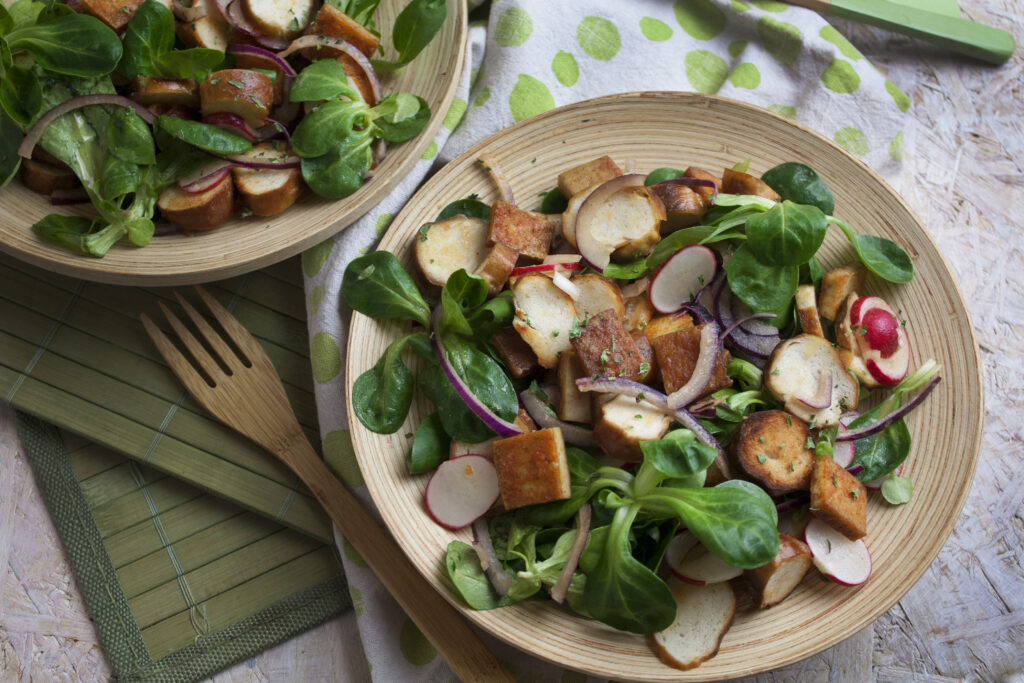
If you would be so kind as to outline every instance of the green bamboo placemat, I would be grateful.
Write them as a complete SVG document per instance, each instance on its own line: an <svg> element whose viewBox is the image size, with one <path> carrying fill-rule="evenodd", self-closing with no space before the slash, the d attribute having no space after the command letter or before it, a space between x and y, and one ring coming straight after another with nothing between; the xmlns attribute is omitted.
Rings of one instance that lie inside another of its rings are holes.
<svg viewBox="0 0 1024 683"><path fill-rule="evenodd" d="M211 493L327 543L331 538L330 521L295 476L272 456L213 419L187 395L146 336L138 317L143 312L165 326L157 301L174 301L172 289L123 287L82 281L41 270L0 253L0 400ZM303 287L298 259L292 259L259 271L206 286L261 342L284 381L289 398L312 444L319 445L308 348ZM187 287L178 291L194 297Z"/></svg>
<svg viewBox="0 0 1024 683"><path fill-rule="evenodd" d="M16 416L22 444L69 556L74 573L116 678L123 681L164 681L179 683L205 678L235 662L245 659L341 613L352 606L344 577L333 547L198 489L21 412Z"/></svg>

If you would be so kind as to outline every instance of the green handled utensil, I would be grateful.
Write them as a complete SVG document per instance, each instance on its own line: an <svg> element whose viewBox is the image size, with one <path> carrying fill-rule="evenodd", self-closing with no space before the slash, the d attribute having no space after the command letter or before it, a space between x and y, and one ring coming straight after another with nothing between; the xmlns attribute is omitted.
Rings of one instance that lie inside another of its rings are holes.
<svg viewBox="0 0 1024 683"><path fill-rule="evenodd" d="M1009 59L1015 48L1014 38L1008 32L957 17L908 7L888 0L789 0L790 4L802 6L824 14L849 19L911 36L941 47L996 65L1002 64Z"/></svg>

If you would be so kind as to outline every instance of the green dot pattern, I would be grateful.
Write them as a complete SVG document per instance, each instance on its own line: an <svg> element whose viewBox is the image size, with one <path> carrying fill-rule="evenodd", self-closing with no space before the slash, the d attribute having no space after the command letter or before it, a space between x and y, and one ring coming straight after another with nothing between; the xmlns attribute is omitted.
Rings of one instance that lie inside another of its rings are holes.
<svg viewBox="0 0 1024 683"><path fill-rule="evenodd" d="M699 40L709 40L717 36L725 29L727 21L725 13L710 0L677 0L673 7L676 19L680 26L691 36Z"/></svg>
<svg viewBox="0 0 1024 683"><path fill-rule="evenodd" d="M317 285L311 290L310 297L310 307L313 314L317 314L325 296L326 296L326 289L321 285Z"/></svg>
<svg viewBox="0 0 1024 683"><path fill-rule="evenodd" d="M467 107L466 101L458 98L452 100L452 102L441 124L449 130L454 130L462 119Z"/></svg>
<svg viewBox="0 0 1024 683"><path fill-rule="evenodd" d="M903 160L904 152L904 132L900 130L891 141L888 147L888 152L889 156L893 161L900 162Z"/></svg>
<svg viewBox="0 0 1024 683"><path fill-rule="evenodd" d="M763 11L777 13L785 11L789 5L783 2L779 2L775 0L747 0L752 4L759 9Z"/></svg>
<svg viewBox="0 0 1024 683"><path fill-rule="evenodd" d="M354 611L357 618L362 616L364 609L364 601L361 590L349 583L348 588L352 601Z"/></svg>
<svg viewBox="0 0 1024 683"><path fill-rule="evenodd" d="M359 468L352 443L349 430L340 429L329 432L325 435L323 442L325 460L338 477L348 486L352 488L358 488L365 484Z"/></svg>
<svg viewBox="0 0 1024 683"><path fill-rule="evenodd" d="M577 62L571 53L564 51L559 51L552 60L552 70L559 83L567 87L574 85L578 81L579 75L579 67Z"/></svg>
<svg viewBox="0 0 1024 683"><path fill-rule="evenodd" d="M320 271L328 259L333 248L333 239L330 238L304 251L301 258L303 274L308 278L315 277Z"/></svg>
<svg viewBox="0 0 1024 683"><path fill-rule="evenodd" d="M760 86L761 76L759 71L755 65L751 63L741 63L733 70L728 79L735 87L753 90Z"/></svg>
<svg viewBox="0 0 1024 683"><path fill-rule="evenodd" d="M771 17L765 16L760 19L757 26L758 34L767 52L781 65L788 67L794 64L802 49L802 34L796 26Z"/></svg>
<svg viewBox="0 0 1024 683"><path fill-rule="evenodd" d="M735 59L739 57L747 47L748 42L744 40L738 40L730 43L728 46L727 50L730 56Z"/></svg>
<svg viewBox="0 0 1024 683"><path fill-rule="evenodd" d="M399 647L405 659L414 666L423 666L428 664L436 658L437 652L418 628L410 619L406 619L401 628L399 636Z"/></svg>
<svg viewBox="0 0 1024 683"><path fill-rule="evenodd" d="M554 99L546 85L534 77L524 74L520 74L516 84L509 96L509 106L513 119L517 122L551 109L555 107Z"/></svg>
<svg viewBox="0 0 1024 683"><path fill-rule="evenodd" d="M533 30L533 24L530 15L519 7L510 7L500 15L495 25L494 34L494 40L503 47L515 47L524 44L529 38Z"/></svg>
<svg viewBox="0 0 1024 683"><path fill-rule="evenodd" d="M346 539L343 545L343 551L346 559L351 563L362 568L368 568L368 565L353 545Z"/></svg>
<svg viewBox="0 0 1024 683"><path fill-rule="evenodd" d="M797 111L795 107L789 105L777 104L772 104L767 107L769 110L787 117L795 119L797 116Z"/></svg>
<svg viewBox="0 0 1024 683"><path fill-rule="evenodd" d="M847 58L854 61L861 59L864 56L841 34L832 26L827 24L819 30L819 35L825 40L837 47L842 55Z"/></svg>
<svg viewBox="0 0 1024 683"><path fill-rule="evenodd" d="M828 89L841 94L847 94L855 92L860 88L860 76L848 61L836 58L826 68L821 76L821 81Z"/></svg>
<svg viewBox="0 0 1024 683"><path fill-rule="evenodd" d="M664 22L654 18L648 17L644 17L640 19L640 29L644 36L650 41L659 42L667 41L672 37L674 33L671 27Z"/></svg>
<svg viewBox="0 0 1024 683"><path fill-rule="evenodd" d="M610 20L597 16L588 16L583 19L577 27L576 35L578 43L585 53L592 58L601 61L608 61L614 58L621 48L621 39L617 27Z"/></svg>
<svg viewBox="0 0 1024 683"><path fill-rule="evenodd" d="M394 218L394 214L385 212L378 217L375 226L375 232L378 238L382 237L393 220Z"/></svg>
<svg viewBox="0 0 1024 683"><path fill-rule="evenodd" d="M473 107L480 107L484 105L490 98L490 91L489 87L485 87L479 91L473 102Z"/></svg>
<svg viewBox="0 0 1024 683"><path fill-rule="evenodd" d="M437 145L435 141L431 141L421 157L422 160L431 160L436 156L437 152Z"/></svg>
<svg viewBox="0 0 1024 683"><path fill-rule="evenodd" d="M738 12L743 12L747 11L751 8L747 3L740 0L731 0L731 5L734 10Z"/></svg>
<svg viewBox="0 0 1024 683"><path fill-rule="evenodd" d="M341 357L338 346L334 340L327 334L323 332L318 332L311 338L311 361L314 379L319 383L329 382L337 376L341 368Z"/></svg>
<svg viewBox="0 0 1024 683"><path fill-rule="evenodd" d="M870 150L866 138L863 132L858 128L850 126L839 129L834 136L834 140L845 149L856 156L865 156Z"/></svg>
<svg viewBox="0 0 1024 683"><path fill-rule="evenodd" d="M907 112L911 103L909 97L892 82L888 79L885 80L885 88L892 98L901 112Z"/></svg>
<svg viewBox="0 0 1024 683"><path fill-rule="evenodd" d="M696 50L687 54L684 60L686 74L694 90L703 93L716 93L725 82L729 74L728 66L724 59L707 50Z"/></svg>

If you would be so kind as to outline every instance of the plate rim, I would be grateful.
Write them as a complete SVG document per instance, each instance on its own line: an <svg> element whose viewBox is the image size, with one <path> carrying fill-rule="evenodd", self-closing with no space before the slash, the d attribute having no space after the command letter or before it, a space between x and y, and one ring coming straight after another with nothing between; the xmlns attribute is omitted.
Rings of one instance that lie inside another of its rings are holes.
<svg viewBox="0 0 1024 683"><path fill-rule="evenodd" d="M966 316L966 340L970 349L966 362L976 370L977 402L979 411L971 418L974 440L965 450L970 453L969 484L960 488L944 523L927 549L925 562L905 577L897 595L889 602L882 601L808 651L802 651L799 655L782 657L784 661L772 666L786 666L815 655L845 640L875 621L900 601L913 587L934 562L957 524L972 489L980 456L985 419L984 368L970 309L948 260L924 224L899 193L876 171L832 140L807 125L757 105L717 95L678 91L633 91L602 96L564 105L516 123L492 134L465 150L425 182L396 215L387 232L401 225L408 206L422 193L427 193L445 180L445 172L506 136L525 128L542 125L551 118L566 116L578 110L588 110L626 100L636 100L638 105L647 100L682 98L694 102L703 102L706 108L716 104L738 108L779 121L813 138L860 167L872 180L898 203L917 226L951 282L953 295ZM352 386L357 376L351 371L353 338L357 320L375 322L372 318L353 311L348 327L345 363L345 401L354 454L362 466L360 450L357 446L357 433L369 434L354 413L351 400ZM501 641L525 653L556 665L561 663L540 653L527 651L492 630L483 612L466 608L450 590L441 590L442 595L475 625ZM659 680L725 680L700 676L703 666L688 670L676 670L678 676ZM729 673L727 678L762 673L769 670L755 664ZM593 675L617 677L606 669L579 669ZM397 537L396 529L389 517L381 515L390 533ZM374 502L377 494L368 480L365 485ZM415 567L433 584L433 578L414 561ZM386 233L376 248L389 241Z"/></svg>
<svg viewBox="0 0 1024 683"><path fill-rule="evenodd" d="M25 242L5 240L6 230L0 225L0 251L31 265L60 274L100 283L135 286L173 286L205 283L242 275L275 264L299 253L337 234L359 220L389 195L421 159L424 152L434 140L455 97L468 54L468 10L464 1L447 4L456 8L444 20L454 22L453 48L445 53L447 59L454 52L452 74L442 94L439 110L433 113L425 129L415 138L401 144L411 145L408 160L403 164L392 168L382 182L367 181L358 191L366 190L356 206L336 220L325 221L319 228L305 232L280 248L262 250L230 262L212 261L192 266L184 265L177 269L148 273L132 270L130 258L123 265L110 260L65 252L58 247L37 240ZM289 216L287 211L265 219L274 220ZM186 239L203 239L202 233Z"/></svg>

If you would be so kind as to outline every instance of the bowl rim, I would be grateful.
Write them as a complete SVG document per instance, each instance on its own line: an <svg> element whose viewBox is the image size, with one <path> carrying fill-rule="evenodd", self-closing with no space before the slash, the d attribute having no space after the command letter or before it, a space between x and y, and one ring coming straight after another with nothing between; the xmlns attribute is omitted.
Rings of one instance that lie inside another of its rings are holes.
<svg viewBox="0 0 1024 683"><path fill-rule="evenodd" d="M984 427L984 373L974 325L969 308L948 261L922 222L899 193L876 171L832 140L807 125L756 105L717 95L677 91L634 91L603 96L564 105L516 123L492 134L465 150L423 184L392 221L388 233L403 224L409 206L417 197L443 185L447 175L463 160L478 154L506 136L525 128L542 127L550 119L591 111L595 108L623 101L635 100L637 105L654 100L686 100L706 107L717 106L735 107L763 117L775 119L837 152L865 172L878 188L896 201L918 228L949 278L956 301L967 316L962 327L970 353L966 361L976 369L978 413L971 417L974 440L963 449L971 458L967 482L945 508L949 510L941 527L929 530L935 540L928 545L924 561L903 579L899 590L891 601L880 601L810 650L800 651L798 655L784 657L781 663L773 662L772 666L787 666L834 646L874 622L903 598L927 570L945 545L959 519L972 487L978 464ZM356 374L351 372L356 318L372 321L369 317L353 312L346 347L345 372L345 393L346 413L352 435L366 431L353 411L351 397ZM467 608L451 590L441 590L444 597L475 625L525 653L555 664L565 664L541 653L527 651L493 630L481 612ZM744 669L730 672L726 678L752 675L769 670L754 663ZM692 677L701 673L702 667L689 670L677 670L680 680L718 680L722 678ZM580 669L592 675L617 677L606 669ZM398 538L397 525L388 517L382 515L390 533ZM379 492L367 481L370 497L375 501ZM413 562L430 582L434 578ZM353 437L353 448L358 460L360 451ZM380 243L386 243L389 237L386 233Z"/></svg>

